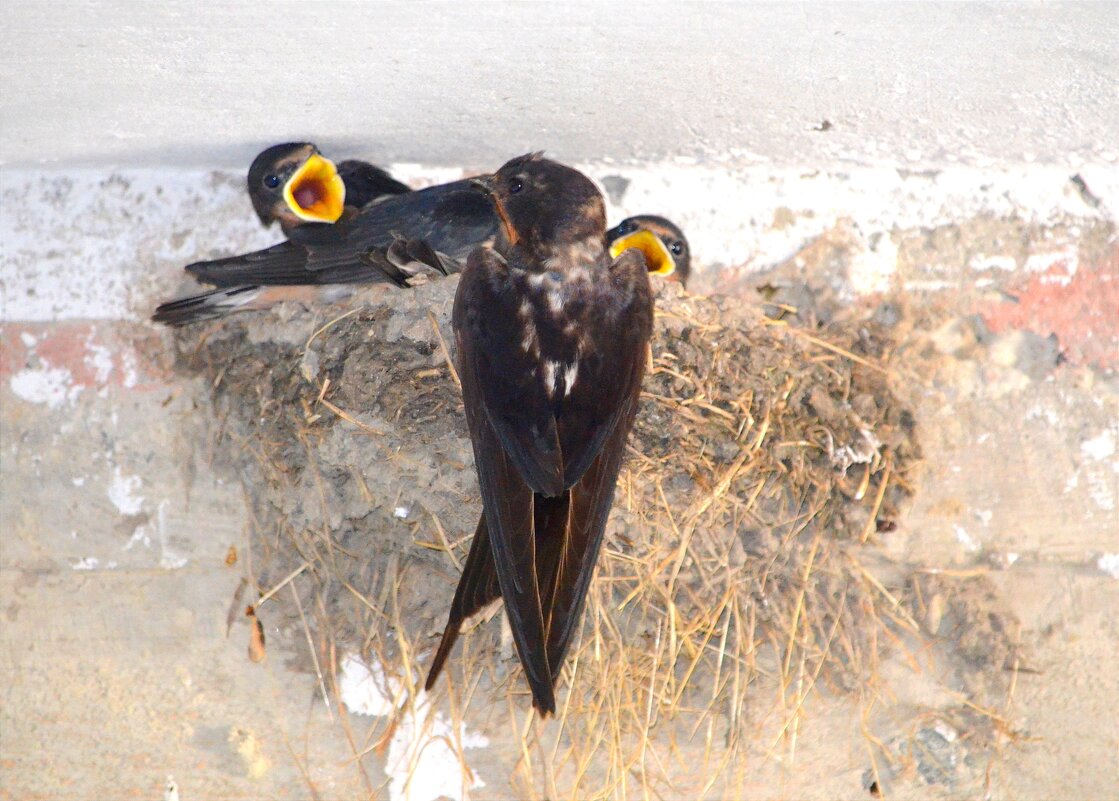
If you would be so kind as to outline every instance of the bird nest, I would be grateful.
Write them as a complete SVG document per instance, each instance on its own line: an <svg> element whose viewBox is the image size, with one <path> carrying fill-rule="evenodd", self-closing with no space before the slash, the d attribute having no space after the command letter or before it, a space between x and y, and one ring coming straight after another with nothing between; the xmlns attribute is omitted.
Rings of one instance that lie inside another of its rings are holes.
<svg viewBox="0 0 1119 801"><path fill-rule="evenodd" d="M891 340L870 321L808 332L769 319L737 299L690 296L672 283L659 289L651 368L584 617L560 681L558 721L532 725L528 689L502 628L500 606L466 631L431 702L475 728L496 731L503 715L518 721L509 770L554 797L625 795L626 783L728 792L740 780L752 735L753 698L779 696L788 735L814 686L839 693L856 688L874 671L880 645L914 624L898 598L863 567L860 555L891 523L906 498L919 453L912 416L894 393L885 367ZM335 676L344 653L357 653L395 679L402 708L412 702L443 625L481 506L459 391L450 361L450 316L455 278L408 290L374 286L343 307L246 315L177 333L179 370L206 378L221 459L229 460L246 486L253 517L249 585L268 599L255 612L271 626L305 627L313 645L305 665L327 698L337 693ZM396 724L391 717L377 721L365 736L348 729L356 753L386 742Z"/></svg>

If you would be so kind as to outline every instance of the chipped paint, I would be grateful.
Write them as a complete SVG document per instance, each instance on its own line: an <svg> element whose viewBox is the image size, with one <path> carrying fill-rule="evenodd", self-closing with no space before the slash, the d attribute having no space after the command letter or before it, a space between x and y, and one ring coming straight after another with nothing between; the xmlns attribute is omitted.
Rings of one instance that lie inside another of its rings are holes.
<svg viewBox="0 0 1119 801"><path fill-rule="evenodd" d="M1115 488L1115 479L1109 476L1102 470L1088 470L1085 479L1088 495L1099 509L1106 512L1110 512L1116 509Z"/></svg>
<svg viewBox="0 0 1119 801"><path fill-rule="evenodd" d="M593 178L626 185L622 196L607 200L610 220L653 210L674 220L687 231L697 267L697 280L721 266L756 272L780 263L845 219L863 243L849 276L855 293L879 292L889 287L896 273L895 231L943 225L980 215L1011 216L1043 223L1066 218L1106 219L1109 207L1091 208L1070 187L1067 169L1031 164L1015 170L958 166L914 174L885 165L826 171L717 164L654 163L623 167L604 161L577 165ZM141 319L182 280L181 266L197 259L262 248L278 241L277 232L261 229L245 197L242 173L165 168L142 170L10 170L5 173L4 197L19 197L0 223L0 269L7 278L0 288L0 320ZM406 163L390 165L399 178L419 187L463 178L463 169ZM1094 165L1093 186L1119 186L1119 166ZM1006 257L994 253L974 269L1011 269ZM144 208L144 226L136 226L130 217L135 208ZM1032 263L1039 270L1056 256L1040 253ZM61 217L73 222L64 229L43 222ZM1044 279L1061 282L1075 274L1067 270Z"/></svg>
<svg viewBox="0 0 1119 801"><path fill-rule="evenodd" d="M981 550L981 544L972 536L968 532L964 527L958 524L953 524L953 531L956 539L968 552L975 552Z"/></svg>
<svg viewBox="0 0 1119 801"><path fill-rule="evenodd" d="M1106 429L1098 435L1083 441L1080 446L1082 461L1080 466L1066 484L1065 492L1079 485L1082 477L1089 496L1097 508L1106 512L1114 511L1116 507L1116 486L1119 482L1119 459L1114 459L1116 452L1116 432L1111 429Z"/></svg>
<svg viewBox="0 0 1119 801"><path fill-rule="evenodd" d="M1096 562L1098 569L1116 579L1119 579L1119 553L1103 553Z"/></svg>
<svg viewBox="0 0 1119 801"><path fill-rule="evenodd" d="M421 691L413 704L408 704L400 681L386 675L382 665L375 660L370 665L351 654L342 659L339 683L341 700L351 712L373 716L398 715L383 770L389 778L390 801L434 801L443 797L463 801L471 790L484 787L485 783L460 757L464 749L483 748L490 744L485 736L468 730L464 724L454 726L442 712L435 710L428 695Z"/></svg>
<svg viewBox="0 0 1119 801"><path fill-rule="evenodd" d="M1076 249L1067 249L1056 252L1032 254L1027 259L1023 269L1027 272L1040 274L1041 284L1056 284L1060 286L1067 286L1071 283L1079 268L1079 257Z"/></svg>
<svg viewBox="0 0 1119 801"><path fill-rule="evenodd" d="M0 222L0 271L5 276L0 288L0 320L39 321L117 319L143 319L150 311L150 297L157 289L151 277L173 275L185 264L209 253L215 241L239 251L272 245L277 236L260 228L245 194L243 175L217 175L211 171L174 169L113 171L77 169L55 171L6 169L1 198L5 212ZM143 209L143 225L137 224L136 209Z"/></svg>
<svg viewBox="0 0 1119 801"><path fill-rule="evenodd" d="M1108 253L1097 261L1081 261L1075 253L1063 251L1031 258L1032 266L1004 288L1013 296L978 308L990 332L997 334L1018 329L1028 330L1043 336L1055 333L1065 360L1075 365L1086 365L1109 370L1119 369L1119 323L1115 310L1119 308L1119 247L1112 247Z"/></svg>
<svg viewBox="0 0 1119 801"><path fill-rule="evenodd" d="M71 371L61 367L52 367L44 360L39 368L26 368L12 375L9 381L10 390L18 397L30 403L45 405L52 410L58 409L64 405L72 405L84 388L74 384Z"/></svg>
<svg viewBox="0 0 1119 801"><path fill-rule="evenodd" d="M973 270L983 272L994 270L1009 272L1016 270L1018 266L1017 260L1010 256L994 255L978 255L973 257L969 262L968 267Z"/></svg>
<svg viewBox="0 0 1119 801"><path fill-rule="evenodd" d="M178 786L173 776L168 775L164 788L163 801L180 801L179 790Z"/></svg>
<svg viewBox="0 0 1119 801"><path fill-rule="evenodd" d="M94 381L99 385L104 386L113 370L113 362L112 353L109 348L94 341L95 332L91 329L85 344L87 352L83 362L93 371Z"/></svg>
<svg viewBox="0 0 1119 801"><path fill-rule="evenodd" d="M144 499L143 496L136 494L142 485L142 478L137 475L125 475L118 465L114 468L112 480L107 491L109 498L122 515L135 515L140 513Z"/></svg>
<svg viewBox="0 0 1119 801"><path fill-rule="evenodd" d="M1080 450L1082 455L1087 459L1101 461L1111 458L1116 452L1116 434L1111 430L1105 430L1097 436L1081 443Z"/></svg>

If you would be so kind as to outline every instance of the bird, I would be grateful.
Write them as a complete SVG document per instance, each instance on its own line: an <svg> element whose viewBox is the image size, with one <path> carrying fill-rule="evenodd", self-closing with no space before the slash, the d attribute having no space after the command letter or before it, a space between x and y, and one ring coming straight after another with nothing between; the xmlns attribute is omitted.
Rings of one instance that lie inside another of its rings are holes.
<svg viewBox="0 0 1119 801"><path fill-rule="evenodd" d="M305 142L277 144L264 150L253 160L247 175L248 194L257 215L265 227L277 222L287 237L300 226L330 224L378 199L411 191L410 187L396 180L385 170L360 160L345 160L336 165L324 157L316 144Z"/></svg>
<svg viewBox="0 0 1119 801"><path fill-rule="evenodd" d="M611 245L611 255L616 257L625 247L635 245L634 235L644 231L654 234L667 249L670 256L670 262L663 259L663 255L657 248L649 249L637 245L646 255L650 273L678 281L686 287L690 272L691 257L689 244L683 232L676 224L661 216L641 214L626 218L606 233L607 240Z"/></svg>
<svg viewBox="0 0 1119 801"><path fill-rule="evenodd" d="M421 242L444 257L428 266L440 271L464 262L473 247L493 239L498 222L487 199L469 181L463 180L382 198L331 225L306 225L289 228L289 240L259 251L187 265L186 271L202 282L220 287L269 284L278 285L393 282L404 283L394 261L401 253L387 253L389 247L416 249Z"/></svg>
<svg viewBox="0 0 1119 801"><path fill-rule="evenodd" d="M555 712L555 687L570 641L576 631L604 533L627 440L637 412L653 322L653 293L643 252L632 247L611 258L606 242L605 204L601 193L583 173L535 153L516 158L477 182L489 196L501 224L494 246L474 249L461 275L452 311L457 367L483 504L482 514L424 688L431 691L467 617L501 596L536 710L544 717Z"/></svg>

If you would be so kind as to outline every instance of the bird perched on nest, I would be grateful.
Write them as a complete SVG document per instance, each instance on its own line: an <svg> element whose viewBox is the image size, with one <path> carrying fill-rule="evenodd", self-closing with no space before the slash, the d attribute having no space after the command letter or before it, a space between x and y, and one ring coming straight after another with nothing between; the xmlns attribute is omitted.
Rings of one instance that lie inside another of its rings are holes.
<svg viewBox="0 0 1119 801"><path fill-rule="evenodd" d="M411 191L380 169L362 162L343 162L338 171L311 143L292 143L271 147L257 156L249 170L249 193L258 215L265 224L278 221L290 240L260 251L217 260L194 263L184 268L197 279L218 289L161 304L153 313L153 321L176 326L215 318L239 311L266 309L282 301L331 302L347 297L355 284L390 283L403 287L458 271L475 246L491 243L499 222L491 204L467 180ZM651 273L685 282L690 271L690 254L682 231L665 219L648 215L626 219L608 234L614 256L630 246L644 252ZM364 203L359 210L349 204L355 199ZM357 185L356 199L350 183Z"/></svg>
<svg viewBox="0 0 1119 801"><path fill-rule="evenodd" d="M345 160L336 165L324 156L314 143L285 143L272 146L261 152L251 164L247 178L249 196L255 211L265 227L277 221L286 236L290 236L299 226L336 223L344 214L353 214L375 200L412 191L410 187L396 180L385 170L360 160Z"/></svg>
<svg viewBox="0 0 1119 801"><path fill-rule="evenodd" d="M467 180L378 198L333 224L287 225L289 240L257 252L188 265L185 269L203 283L215 284L217 290L161 304L151 319L174 326L226 315L235 311L266 308L284 300L330 300L349 292L344 285L390 283L403 287L429 276L438 276L456 272L474 247L492 241L499 224L487 199ZM265 204L262 216L282 220L295 213L275 211L275 204ZM286 189L282 195L295 195Z"/></svg>
<svg viewBox="0 0 1119 801"><path fill-rule="evenodd" d="M544 716L555 711L554 686L578 623L604 532L627 439L637 411L653 320L652 290L643 252L630 248L611 258L606 245L604 200L592 182L576 170L533 154L513 159L493 175L478 179L502 223L494 249L483 247L472 252L458 287L453 312L458 367L484 507L452 605L447 626L425 683L429 690L434 684L466 618L501 596L519 656L532 692L534 707Z"/></svg>

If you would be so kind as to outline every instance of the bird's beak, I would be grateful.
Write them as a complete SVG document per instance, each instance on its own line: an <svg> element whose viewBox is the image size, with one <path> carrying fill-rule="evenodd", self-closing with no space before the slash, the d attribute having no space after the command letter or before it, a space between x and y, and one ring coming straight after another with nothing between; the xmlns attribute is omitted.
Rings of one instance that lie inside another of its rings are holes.
<svg viewBox="0 0 1119 801"><path fill-rule="evenodd" d="M515 228L509 218L503 203L496 193L495 175L483 175L469 180L471 184L479 188L490 199L503 226L506 239L510 246L515 245L519 238Z"/></svg>
<svg viewBox="0 0 1119 801"><path fill-rule="evenodd" d="M301 220L324 223L334 223L340 218L344 210L345 194L345 184L332 162L319 154L312 154L294 174L284 186L283 197L291 211Z"/></svg>
<svg viewBox="0 0 1119 801"><path fill-rule="evenodd" d="M649 273L665 277L675 272L675 262L671 254L660 238L651 232L642 229L613 241L610 246L610 256L615 259L623 252L628 249L637 249L643 253Z"/></svg>

